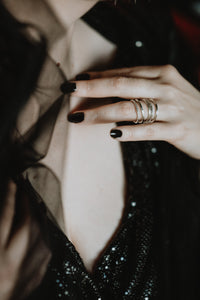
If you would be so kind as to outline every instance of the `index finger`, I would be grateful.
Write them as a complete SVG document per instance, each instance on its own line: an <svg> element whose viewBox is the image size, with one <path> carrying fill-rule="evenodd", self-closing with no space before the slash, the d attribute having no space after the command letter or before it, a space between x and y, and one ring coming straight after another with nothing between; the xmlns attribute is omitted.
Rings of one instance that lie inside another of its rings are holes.
<svg viewBox="0 0 200 300"><path fill-rule="evenodd" d="M154 80L139 78L131 78L120 76L116 76L118 77L96 79L83 81L72 81L77 86L73 91L73 95L79 97L97 98L118 97L127 99L134 98L159 98L161 91L161 85ZM63 85L63 93L68 92ZM69 87L69 82L68 85Z"/></svg>
<svg viewBox="0 0 200 300"><path fill-rule="evenodd" d="M128 67L116 69L112 69L101 71L95 71L84 73L87 74L88 79L104 78L109 77L120 76L133 77L137 77L153 79L161 77L163 66L135 66L133 67ZM80 80L78 79L79 77L82 81L84 77L85 77L83 72L83 74L79 74L77 80Z"/></svg>

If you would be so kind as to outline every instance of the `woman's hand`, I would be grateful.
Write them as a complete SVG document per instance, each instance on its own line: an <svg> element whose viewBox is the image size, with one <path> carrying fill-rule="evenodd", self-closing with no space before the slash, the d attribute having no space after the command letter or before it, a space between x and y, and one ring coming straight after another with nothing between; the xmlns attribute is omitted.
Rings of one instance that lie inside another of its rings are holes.
<svg viewBox="0 0 200 300"><path fill-rule="evenodd" d="M110 97L118 97L123 99L123 101L98 107L93 109L88 109L84 111L84 123L92 124L101 123L109 123L123 121L136 121L136 109L130 99L153 98L158 106L158 114L156 122L149 124L144 124L120 126L113 128L119 130L117 140L122 142L129 141L154 140L163 140L172 144L193 158L200 159L200 93L188 81L184 79L176 69L170 65L165 66L157 66L137 67L105 71L101 72L92 72L84 75L90 77L90 80L73 81L74 90L73 95L80 97L105 98ZM76 122L76 116L70 115L68 119Z"/></svg>
<svg viewBox="0 0 200 300"><path fill-rule="evenodd" d="M22 193L22 199L20 199L20 220L13 227L15 215L16 197L16 186L11 180L8 185L3 207L0 218L0 300L16 299L18 300L23 299L39 285L44 275L51 256L49 250L42 239L39 226L35 220L31 217L28 199L26 195Z"/></svg>

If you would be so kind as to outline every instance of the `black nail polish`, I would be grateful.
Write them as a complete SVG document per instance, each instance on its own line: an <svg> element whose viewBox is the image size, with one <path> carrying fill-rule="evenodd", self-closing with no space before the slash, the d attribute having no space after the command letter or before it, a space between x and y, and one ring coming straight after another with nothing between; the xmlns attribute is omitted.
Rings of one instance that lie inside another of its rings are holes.
<svg viewBox="0 0 200 300"><path fill-rule="evenodd" d="M83 74L79 74L76 76L76 80L78 81L83 80L89 80L90 79L90 75L87 73L81 73Z"/></svg>
<svg viewBox="0 0 200 300"><path fill-rule="evenodd" d="M65 82L60 86L60 90L65 94L70 93L72 93L76 91L76 83L74 83L66 81L67 82Z"/></svg>
<svg viewBox="0 0 200 300"><path fill-rule="evenodd" d="M110 131L110 136L113 138L117 138L122 136L122 131L120 130L114 129Z"/></svg>
<svg viewBox="0 0 200 300"><path fill-rule="evenodd" d="M76 112L78 113L70 114L68 116L68 121L74 123L79 123L83 121L84 119L84 113L82 112Z"/></svg>

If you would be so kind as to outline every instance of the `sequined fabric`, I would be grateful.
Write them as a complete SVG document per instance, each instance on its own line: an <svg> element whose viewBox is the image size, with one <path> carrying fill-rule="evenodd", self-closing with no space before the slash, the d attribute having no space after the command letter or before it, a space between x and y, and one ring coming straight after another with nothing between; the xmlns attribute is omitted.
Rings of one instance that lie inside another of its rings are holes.
<svg viewBox="0 0 200 300"><path fill-rule="evenodd" d="M50 233L50 241L53 252L53 256L46 275L40 287L30 299L103 299L138 299L144 300L157 299L157 273L154 262L154 256L152 250L153 222L153 210L152 181L150 177L152 172L159 173L159 163L157 159L157 147L152 143L138 143L131 142L124 143L122 147L127 178L128 178L128 196L121 224L116 234L104 252L98 260L92 273L87 272L78 253L72 244L59 228L49 220L48 228ZM149 165L145 165L144 161L149 161Z"/></svg>

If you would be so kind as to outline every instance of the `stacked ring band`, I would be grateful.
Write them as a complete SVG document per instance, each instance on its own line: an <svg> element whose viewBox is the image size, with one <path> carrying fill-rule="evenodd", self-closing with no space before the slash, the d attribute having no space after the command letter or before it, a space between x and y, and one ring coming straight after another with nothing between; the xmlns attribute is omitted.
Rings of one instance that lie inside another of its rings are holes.
<svg viewBox="0 0 200 300"><path fill-rule="evenodd" d="M129 100L133 103L135 109L136 115L136 120L132 122L135 124L152 123L156 121L158 113L158 106L152 98L143 98L141 99L133 99Z"/></svg>

